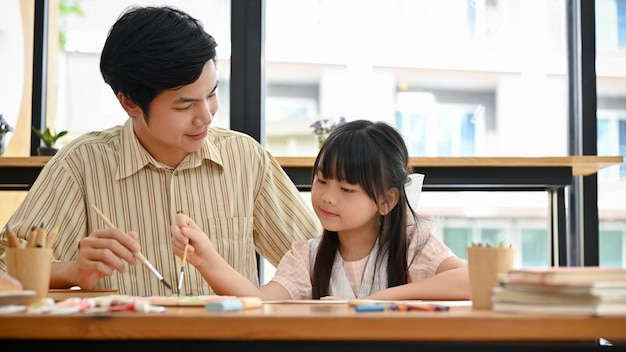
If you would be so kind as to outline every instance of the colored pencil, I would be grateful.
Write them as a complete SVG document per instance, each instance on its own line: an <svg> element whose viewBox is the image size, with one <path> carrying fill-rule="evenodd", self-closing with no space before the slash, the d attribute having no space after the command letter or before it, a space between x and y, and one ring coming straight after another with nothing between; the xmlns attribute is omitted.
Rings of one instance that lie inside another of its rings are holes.
<svg viewBox="0 0 626 352"><path fill-rule="evenodd" d="M38 229L37 227L36 236L36 241L35 245L37 248L41 248L45 247L46 241L46 235L43 221Z"/></svg>
<svg viewBox="0 0 626 352"><path fill-rule="evenodd" d="M33 226L29 232L26 237L27 242L26 243L26 247L29 248L33 247L36 245L37 237L37 227L35 226Z"/></svg>
<svg viewBox="0 0 626 352"><path fill-rule="evenodd" d="M5 227L6 229L7 239L10 247L18 248L22 246L17 236L12 230L9 225L10 224L6 224Z"/></svg>
<svg viewBox="0 0 626 352"><path fill-rule="evenodd" d="M150 269L164 285L170 289L172 288L171 286L165 279L156 269L145 257L142 253L138 251L133 253L135 257L139 259L144 265ZM105 223L109 228L115 229L116 227L96 206L92 204L92 208L97 214Z"/></svg>

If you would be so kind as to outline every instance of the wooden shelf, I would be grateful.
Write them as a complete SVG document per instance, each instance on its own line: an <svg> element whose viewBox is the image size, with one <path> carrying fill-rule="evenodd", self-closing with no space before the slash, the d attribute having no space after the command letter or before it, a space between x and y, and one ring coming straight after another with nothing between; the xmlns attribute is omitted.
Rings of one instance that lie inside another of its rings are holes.
<svg viewBox="0 0 626 352"><path fill-rule="evenodd" d="M409 166L416 168L425 167L453 167L457 168L472 167L572 167L572 176L587 176L596 173L600 170L607 167L623 163L623 156L565 156L561 157L410 157ZM299 168L312 167L316 157L276 157L281 166L286 167L295 167Z"/></svg>

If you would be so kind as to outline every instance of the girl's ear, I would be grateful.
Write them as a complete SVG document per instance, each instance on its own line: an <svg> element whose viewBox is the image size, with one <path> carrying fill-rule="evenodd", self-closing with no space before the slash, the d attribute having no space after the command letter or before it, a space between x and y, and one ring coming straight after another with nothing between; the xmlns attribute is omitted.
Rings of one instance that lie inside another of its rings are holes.
<svg viewBox="0 0 626 352"><path fill-rule="evenodd" d="M383 216L387 214L397 205L399 198L399 190L394 187L389 189L386 193L386 199L381 200L379 207L379 214Z"/></svg>
<svg viewBox="0 0 626 352"><path fill-rule="evenodd" d="M143 112L141 108L131 99L127 97L127 96L120 92L117 95L118 100L120 103L122 107L127 113L130 117L141 117L143 116Z"/></svg>

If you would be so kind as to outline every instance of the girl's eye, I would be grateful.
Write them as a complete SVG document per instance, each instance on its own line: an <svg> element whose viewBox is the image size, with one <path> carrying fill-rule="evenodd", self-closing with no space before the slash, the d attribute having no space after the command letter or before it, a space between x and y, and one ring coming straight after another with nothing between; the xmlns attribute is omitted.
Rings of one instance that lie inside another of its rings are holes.
<svg viewBox="0 0 626 352"><path fill-rule="evenodd" d="M346 193L351 193L356 191L352 189L344 188L342 186L341 190Z"/></svg>
<svg viewBox="0 0 626 352"><path fill-rule="evenodd" d="M316 182L322 184L326 184L326 181L319 178L318 179L317 177Z"/></svg>

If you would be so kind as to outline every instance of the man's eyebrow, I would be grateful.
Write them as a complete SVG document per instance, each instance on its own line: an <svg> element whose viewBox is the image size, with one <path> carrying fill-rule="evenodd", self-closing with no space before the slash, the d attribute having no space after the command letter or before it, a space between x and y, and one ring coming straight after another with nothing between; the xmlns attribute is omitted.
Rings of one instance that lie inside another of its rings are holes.
<svg viewBox="0 0 626 352"><path fill-rule="evenodd" d="M200 100L200 99L189 98L185 97L180 97L174 101L174 104L192 102ZM219 86L219 82L218 80L210 93L211 94L215 93L215 92Z"/></svg>
<svg viewBox="0 0 626 352"><path fill-rule="evenodd" d="M188 98L184 97L180 97L174 101L174 104L185 103L192 102L200 100L198 99Z"/></svg>

